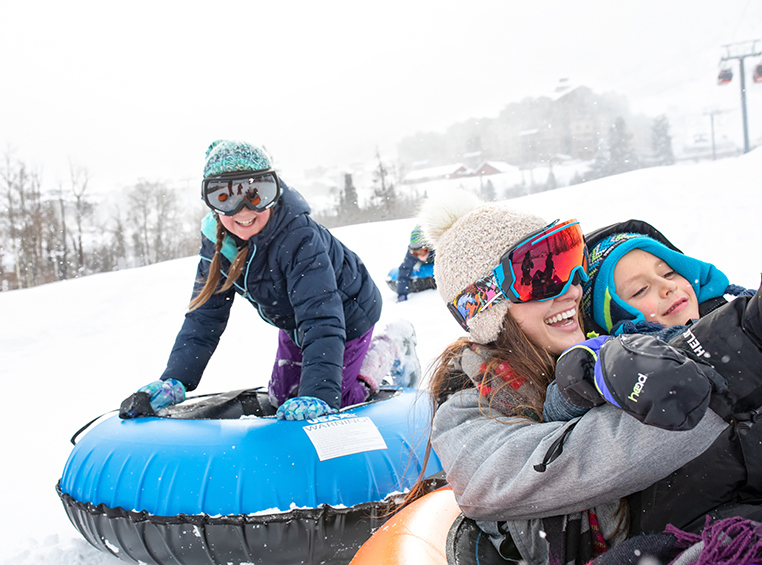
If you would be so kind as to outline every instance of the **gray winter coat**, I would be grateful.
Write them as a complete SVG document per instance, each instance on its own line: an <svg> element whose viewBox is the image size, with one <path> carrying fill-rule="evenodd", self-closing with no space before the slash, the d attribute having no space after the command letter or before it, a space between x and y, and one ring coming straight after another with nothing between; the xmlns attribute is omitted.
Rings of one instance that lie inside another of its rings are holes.
<svg viewBox="0 0 762 565"><path fill-rule="evenodd" d="M438 409L433 422L432 444L441 461L460 507L465 515L478 521L506 521L513 540L523 557L531 563L548 563L548 547L540 533L541 518L595 509L604 535L610 536L616 527L614 512L620 498L639 491L670 474L707 449L728 424L710 410L696 428L688 431L669 431L642 424L631 416L609 405L594 408L583 416L567 422L537 423L524 418L503 416L488 412L483 398L480 410L478 390L468 389L454 394ZM566 436L561 454L541 473L533 467L542 463L552 444L573 424L575 428Z"/></svg>

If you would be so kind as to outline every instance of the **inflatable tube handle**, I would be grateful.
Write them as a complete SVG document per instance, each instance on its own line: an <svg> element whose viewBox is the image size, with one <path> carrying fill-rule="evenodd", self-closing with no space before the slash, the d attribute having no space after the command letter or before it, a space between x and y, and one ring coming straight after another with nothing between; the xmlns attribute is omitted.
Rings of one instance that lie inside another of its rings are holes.
<svg viewBox="0 0 762 565"><path fill-rule="evenodd" d="M94 423L101 418L106 415L121 410L118 408L116 409L110 410L94 418L88 422L74 433L70 440L73 445L76 445L76 440L80 434L81 434ZM214 396L220 393L206 393L208 394L195 395L191 397L187 397L186 400L211 396Z"/></svg>
<svg viewBox="0 0 762 565"><path fill-rule="evenodd" d="M102 414L96 417L87 423L74 433L70 440L73 445L76 445L76 438L84 431L88 428L95 422L107 414L117 411L119 409L113 409Z"/></svg>

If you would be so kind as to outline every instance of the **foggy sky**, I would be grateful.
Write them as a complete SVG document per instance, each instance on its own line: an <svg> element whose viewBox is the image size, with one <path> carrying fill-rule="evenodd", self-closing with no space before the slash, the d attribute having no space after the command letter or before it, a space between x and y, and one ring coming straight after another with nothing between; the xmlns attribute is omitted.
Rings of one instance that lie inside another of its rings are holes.
<svg viewBox="0 0 762 565"><path fill-rule="evenodd" d="M68 164L88 168L92 185L106 190L127 186L141 178L171 181L198 180L206 148L214 139L229 138L265 143L280 167L296 169L371 159L377 149L392 156L398 140L419 131L437 131L470 117L494 117L508 103L550 92L562 76L600 92L616 91L628 97L633 110L651 115L678 113L700 116L708 108L727 108L740 116L740 93L737 78L730 86L715 85L723 45L762 36L762 2L758 0L643 0L633 3L592 0L525 2L497 0L471 2L398 0L380 2L312 1L129 2L119 4L92 1L0 0L0 60L3 76L0 92L0 148L40 170L47 185L68 181ZM751 138L762 136L762 86L747 80ZM746 60L747 73L760 58Z"/></svg>

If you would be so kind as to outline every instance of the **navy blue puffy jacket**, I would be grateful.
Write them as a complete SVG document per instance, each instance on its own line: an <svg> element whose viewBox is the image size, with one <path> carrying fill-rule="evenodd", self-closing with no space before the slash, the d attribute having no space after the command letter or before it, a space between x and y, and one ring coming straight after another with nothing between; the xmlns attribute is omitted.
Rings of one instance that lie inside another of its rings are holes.
<svg viewBox="0 0 762 565"><path fill-rule="evenodd" d="M233 287L224 293L214 294L202 307L187 313L161 379L173 378L182 382L191 390L196 388L226 326L236 292L248 299L265 321L287 332L304 353L299 395L319 397L334 408L340 407L343 357L345 341L360 337L379 320L382 304L381 295L360 258L309 216L310 208L300 194L281 181L283 193L264 229L247 241L248 255L242 275ZM202 223L202 244L196 281L205 281L215 251L216 221L211 212ZM227 235L223 246L222 272L225 277L237 249L234 239ZM204 284L196 282L193 296L199 292Z"/></svg>
<svg viewBox="0 0 762 565"><path fill-rule="evenodd" d="M410 279L415 265L420 261L408 250L403 261L398 268L397 285L397 291L398 295L407 295L410 291ZM435 262L435 252L433 249L429 251L429 255L424 263L429 264Z"/></svg>

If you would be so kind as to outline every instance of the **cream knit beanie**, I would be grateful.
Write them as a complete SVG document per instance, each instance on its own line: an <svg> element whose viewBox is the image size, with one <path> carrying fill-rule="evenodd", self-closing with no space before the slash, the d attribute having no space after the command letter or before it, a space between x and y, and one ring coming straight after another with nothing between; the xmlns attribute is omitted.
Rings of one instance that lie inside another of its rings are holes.
<svg viewBox="0 0 762 565"><path fill-rule="evenodd" d="M436 199L428 199L422 206L420 220L426 239L436 251L434 273L438 291L445 302L449 303L468 286L489 274L507 250L533 232L545 227L548 223L539 217L512 209L503 203L484 203L473 194L461 189L437 195ZM474 342L484 344L496 341L510 303L506 299L481 312L468 321L469 333Z"/></svg>

